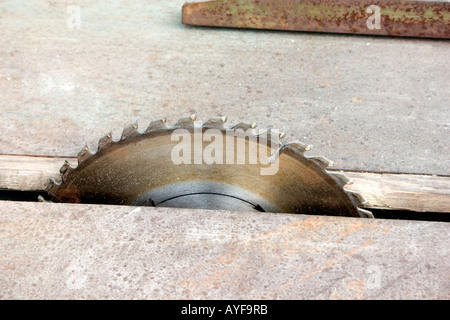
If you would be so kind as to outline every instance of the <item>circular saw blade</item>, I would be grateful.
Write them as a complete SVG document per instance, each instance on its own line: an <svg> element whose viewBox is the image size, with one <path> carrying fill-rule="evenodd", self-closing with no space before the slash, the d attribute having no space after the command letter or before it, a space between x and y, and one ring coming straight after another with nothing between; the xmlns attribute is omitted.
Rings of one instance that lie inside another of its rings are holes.
<svg viewBox="0 0 450 320"><path fill-rule="evenodd" d="M96 152L91 152L87 146L78 154L78 166L73 166L66 162L62 167L60 181L51 180L47 188L53 202L102 204L161 206L205 209L272 212L361 217L372 217L370 212L361 208L364 200L357 194L344 190L344 186L350 181L343 175L329 172L325 168L332 163L325 158L304 156L308 146L298 142L280 144L281 133L272 130L258 131L253 124L242 123L229 127L225 126L225 118L211 119L203 123L197 122L195 116L180 118L174 125L169 126L164 119L153 121L144 132L140 132L136 123L124 129L120 140L113 140L111 133L100 139ZM182 161L173 157L181 157Z"/></svg>

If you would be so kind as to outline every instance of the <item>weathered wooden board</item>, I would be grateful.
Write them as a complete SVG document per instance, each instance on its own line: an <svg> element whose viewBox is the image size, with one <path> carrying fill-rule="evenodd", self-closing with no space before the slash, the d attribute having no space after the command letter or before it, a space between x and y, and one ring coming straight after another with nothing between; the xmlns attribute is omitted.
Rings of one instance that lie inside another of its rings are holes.
<svg viewBox="0 0 450 320"><path fill-rule="evenodd" d="M346 189L360 193L368 203L367 208L379 208L435 212L450 212L450 177L423 175L412 175L400 174L355 172L345 171L344 173L354 182L346 186ZM32 157L21 156L0 156L0 188L20 190L44 190L51 177L59 179L59 169L66 159L58 158ZM70 158L70 162L76 165L76 158Z"/></svg>
<svg viewBox="0 0 450 320"><path fill-rule="evenodd" d="M363 195L369 206L375 208L386 208L400 210L410 210L424 212L450 212L450 177L426 175L418 175L379 173L351 172L346 171L345 173L349 178L353 180L353 184L347 186L346 189L354 191Z"/></svg>
<svg viewBox="0 0 450 320"><path fill-rule="evenodd" d="M64 162L64 159L23 156L0 156L0 188L18 190L44 190L50 177L59 177L59 169Z"/></svg>

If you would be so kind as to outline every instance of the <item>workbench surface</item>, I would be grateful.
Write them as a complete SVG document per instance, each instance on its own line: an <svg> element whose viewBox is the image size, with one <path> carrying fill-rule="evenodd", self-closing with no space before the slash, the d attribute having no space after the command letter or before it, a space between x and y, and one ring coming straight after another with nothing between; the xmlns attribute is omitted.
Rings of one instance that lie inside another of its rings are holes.
<svg viewBox="0 0 450 320"><path fill-rule="evenodd" d="M34 203L22 203L0 202L1 243L0 260L0 298L29 299L269 299L449 299L450 287L448 269L450 256L448 223L310 216L286 214L256 213L157 208Z"/></svg>
<svg viewBox="0 0 450 320"><path fill-rule="evenodd" d="M197 111L200 119L227 115L230 123L256 121L263 127L273 127L287 132L287 140L298 140L314 145L310 155L323 155L334 161L336 168L359 170L436 174L448 175L450 171L449 126L450 107L448 83L450 42L441 40L415 39L268 31L190 27L181 24L181 8L184 1L77 1L80 20L78 25L69 2L15 0L0 2L0 125L2 132L0 139L0 154L59 156L75 156L85 143L95 147L99 138L111 130L117 137L124 126L138 121L142 128L151 120L167 116L169 122L175 122L179 117Z"/></svg>
<svg viewBox="0 0 450 320"><path fill-rule="evenodd" d="M192 27L181 25L181 7L184 1L49 1L5 0L0 4L0 188L23 190L43 189L67 156L72 161L85 143L96 147L98 139L113 129L113 137L119 137L123 127L138 120L141 130L152 120L167 116L169 124L197 110L200 120L227 115L230 124L246 121L286 131L288 140L299 140L314 146L309 155L321 155L335 161L335 168L349 171L371 206L422 211L448 212L450 159L449 140L450 106L448 85L450 41L415 39ZM200 210L9 202L0 201L0 299L99 298L326 299L445 299L449 297L449 223L324 217L262 213L237 213ZM420 175L400 175L394 173L416 173Z"/></svg>

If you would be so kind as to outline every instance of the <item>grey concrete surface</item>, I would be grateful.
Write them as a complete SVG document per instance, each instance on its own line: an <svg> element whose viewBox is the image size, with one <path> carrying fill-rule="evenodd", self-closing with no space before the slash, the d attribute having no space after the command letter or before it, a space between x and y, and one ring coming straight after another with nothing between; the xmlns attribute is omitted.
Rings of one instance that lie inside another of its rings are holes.
<svg viewBox="0 0 450 320"><path fill-rule="evenodd" d="M143 127L152 119L167 116L172 123L179 117L198 110L200 119L227 114L230 122L257 121L262 126L285 130L289 140L300 140L315 146L310 155L323 155L334 161L337 168L363 170L446 174L450 173L448 76L450 72L448 60L450 47L449 41L283 32L215 29L183 26L181 22L181 7L184 0L162 1L17 1L7 0L0 3L0 154L75 156L86 142L95 146L98 139L112 129L117 136L124 126L138 120ZM75 4L80 8L80 29L76 28L74 11L67 11L68 7Z"/></svg>
<svg viewBox="0 0 450 320"><path fill-rule="evenodd" d="M450 299L450 255L448 243L450 228L448 223L363 219L260 213L238 213L234 212L159 208L0 202L0 299Z"/></svg>

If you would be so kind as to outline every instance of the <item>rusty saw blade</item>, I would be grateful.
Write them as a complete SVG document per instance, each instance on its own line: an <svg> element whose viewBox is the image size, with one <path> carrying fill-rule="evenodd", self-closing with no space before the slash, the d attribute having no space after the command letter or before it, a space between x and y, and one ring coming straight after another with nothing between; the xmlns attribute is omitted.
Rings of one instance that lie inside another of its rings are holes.
<svg viewBox="0 0 450 320"><path fill-rule="evenodd" d="M218 0L212 1L185 3L182 9L182 23L188 25L243 28L319 32L392 36L437 38L450 39L450 2L446 0L435 1L421 0L278 0Z"/></svg>
<svg viewBox="0 0 450 320"><path fill-rule="evenodd" d="M87 146L78 154L78 164L74 166L67 162L62 166L60 179L50 181L47 190L53 202L112 204L117 205L135 205L243 211L255 211L362 217L373 217L370 212L362 208L364 200L357 194L343 189L349 181L343 174L327 172L326 167L332 163L323 157L308 157L303 154L310 147L299 142L287 143L277 143L283 135L276 131L256 130L255 125L243 123L228 127L224 126L226 118L214 118L204 122L195 121L195 116L181 118L173 125L168 125L165 120L152 121L144 131L139 131L137 123L125 128L119 140L113 140L111 133L101 139L93 152ZM213 157L213 161L207 160L207 154ZM184 161L178 161L181 154ZM200 134L200 140L195 137ZM270 172L266 170L276 168Z"/></svg>

